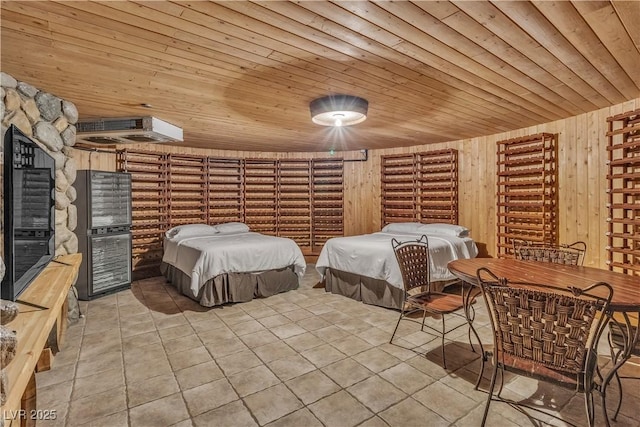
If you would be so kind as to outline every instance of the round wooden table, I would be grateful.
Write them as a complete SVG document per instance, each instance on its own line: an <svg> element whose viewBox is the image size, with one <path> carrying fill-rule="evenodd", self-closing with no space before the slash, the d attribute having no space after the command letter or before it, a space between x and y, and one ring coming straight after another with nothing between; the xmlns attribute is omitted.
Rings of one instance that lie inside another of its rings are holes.
<svg viewBox="0 0 640 427"><path fill-rule="evenodd" d="M448 263L448 267L452 274L463 281L473 286L478 286L476 273L479 268L487 268L497 276L516 282L538 283L562 287L572 286L579 288L585 288L597 282L607 282L613 289L613 294L607 315L611 319L615 317L620 325L624 337L624 347L618 356L618 360L604 378L601 386L602 406L607 426L609 422L605 401L607 386L618 370L629 358L639 339L640 305L640 277L589 267L510 259L479 258L455 260Z"/></svg>

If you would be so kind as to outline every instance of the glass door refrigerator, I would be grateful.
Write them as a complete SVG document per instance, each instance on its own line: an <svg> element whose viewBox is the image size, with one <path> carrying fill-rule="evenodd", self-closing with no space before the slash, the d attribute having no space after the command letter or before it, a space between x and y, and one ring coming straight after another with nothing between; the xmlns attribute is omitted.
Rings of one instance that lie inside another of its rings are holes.
<svg viewBox="0 0 640 427"><path fill-rule="evenodd" d="M131 175L127 173L98 171L94 170L79 170L75 185L78 194L76 202L78 213L78 224L76 231L78 237L79 251L83 256L77 283L78 297L83 300L87 300L130 287L132 266L131 205Z"/></svg>

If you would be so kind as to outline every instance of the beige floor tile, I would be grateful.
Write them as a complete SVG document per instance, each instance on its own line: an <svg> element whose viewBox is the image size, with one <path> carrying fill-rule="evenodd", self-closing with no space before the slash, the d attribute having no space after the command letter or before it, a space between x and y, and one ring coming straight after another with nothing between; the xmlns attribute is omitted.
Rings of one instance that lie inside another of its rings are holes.
<svg viewBox="0 0 640 427"><path fill-rule="evenodd" d="M159 330L171 328L178 326L185 326L189 325L187 318L181 314L177 315L159 319L155 319L156 328Z"/></svg>
<svg viewBox="0 0 640 427"><path fill-rule="evenodd" d="M190 322L192 328L199 334L206 332L212 331L219 328L226 327L226 325L215 314L209 313L197 313L199 316L193 320L189 318L188 313L185 313L185 317L187 317Z"/></svg>
<svg viewBox="0 0 640 427"><path fill-rule="evenodd" d="M195 416L219 407L238 399L240 399L226 378L222 378L182 392L191 416Z"/></svg>
<svg viewBox="0 0 640 427"><path fill-rule="evenodd" d="M205 346L210 353L214 358L219 358L242 351L249 349L238 337L234 337L213 342L205 342Z"/></svg>
<svg viewBox="0 0 640 427"><path fill-rule="evenodd" d="M283 341L280 341L268 344L263 346L257 347L253 349L255 353L262 361L266 363L279 359L296 355L296 352Z"/></svg>
<svg viewBox="0 0 640 427"><path fill-rule="evenodd" d="M129 327L124 327L121 324L121 334L123 338L133 336L144 333L156 331L155 323L151 320L147 320L142 322L136 323L135 326Z"/></svg>
<svg viewBox="0 0 640 427"><path fill-rule="evenodd" d="M240 336L239 338L250 348L254 349L253 348L265 345L271 343L279 341L280 339L268 330L264 329L264 330Z"/></svg>
<svg viewBox="0 0 640 427"><path fill-rule="evenodd" d="M128 411L124 411L118 412L92 421L86 424L83 424L82 427L129 427L128 415Z"/></svg>
<svg viewBox="0 0 640 427"><path fill-rule="evenodd" d="M316 369L316 367L300 355L295 355L284 358L275 360L268 363L269 368L283 381L286 381Z"/></svg>
<svg viewBox="0 0 640 427"><path fill-rule="evenodd" d="M439 382L435 382L411 396L415 399L420 402L426 407L437 413L448 421L453 422L460 418L473 409L477 404L477 402L467 397L463 394Z"/></svg>
<svg viewBox="0 0 640 427"><path fill-rule="evenodd" d="M427 425L437 427L441 427L449 426L450 423L430 410L420 404L420 403L409 397L384 411L378 414L386 423L393 427L420 426ZM500 425L498 424L488 424L491 425Z"/></svg>
<svg viewBox="0 0 640 427"><path fill-rule="evenodd" d="M370 370L377 373L392 367L402 362L401 360L390 354L377 348L373 348L351 357Z"/></svg>
<svg viewBox="0 0 640 427"><path fill-rule="evenodd" d="M330 342L344 338L349 337L350 333L334 325L333 325L313 331L313 334L326 342Z"/></svg>
<svg viewBox="0 0 640 427"><path fill-rule="evenodd" d="M73 388L72 398L75 400L106 391L115 388L121 388L125 386L124 372L120 367L108 370L84 377L76 378ZM38 401L40 401L40 394L38 394Z"/></svg>
<svg viewBox="0 0 640 427"><path fill-rule="evenodd" d="M268 427L323 427L322 423L306 408L304 408L283 417L271 423L267 424Z"/></svg>
<svg viewBox="0 0 640 427"><path fill-rule="evenodd" d="M334 381L344 388L368 378L374 373L351 358L347 358L326 366L322 368L322 371Z"/></svg>
<svg viewBox="0 0 640 427"><path fill-rule="evenodd" d="M343 353L349 356L355 355L371 348L371 344L370 344L356 336L349 336L344 338L336 340L331 342L332 347L333 346Z"/></svg>
<svg viewBox="0 0 640 427"><path fill-rule="evenodd" d="M358 426L359 427L387 427L388 425L383 419L377 416L373 416L375 417L370 418Z"/></svg>
<svg viewBox="0 0 640 427"><path fill-rule="evenodd" d="M130 408L165 397L178 392L179 388L173 373L157 376L138 382L127 384L128 404Z"/></svg>
<svg viewBox="0 0 640 427"><path fill-rule="evenodd" d="M315 416L324 424L328 426L335 426L348 427L355 426L375 415L365 407L346 391L343 390L339 392L324 398L319 401L308 406Z"/></svg>
<svg viewBox="0 0 640 427"><path fill-rule="evenodd" d="M342 389L319 369L311 372L290 380L286 382L287 386L307 405L336 392Z"/></svg>
<svg viewBox="0 0 640 427"><path fill-rule="evenodd" d="M156 344L161 342L160 336L156 330L144 333L123 338L122 340L123 344L123 348L130 350L137 347L141 347L152 344Z"/></svg>
<svg viewBox="0 0 640 427"><path fill-rule="evenodd" d="M406 398L407 394L397 388L388 382L378 376L373 376L348 388L347 391L354 396L369 409L375 413L382 411Z"/></svg>
<svg viewBox="0 0 640 427"><path fill-rule="evenodd" d="M71 364L63 366L57 367L54 364L54 369L37 373L36 376L36 381L38 388L43 387L48 387L53 385L62 383L66 383L73 380L75 376L76 369L76 365Z"/></svg>
<svg viewBox="0 0 640 427"><path fill-rule="evenodd" d="M229 327L236 335L240 337L244 335L250 334L266 330L264 326L256 320L252 320L247 321L233 324L229 325Z"/></svg>
<svg viewBox="0 0 640 427"><path fill-rule="evenodd" d="M181 390L187 390L224 377L224 375L214 361L210 361L183 369L175 372L175 375Z"/></svg>
<svg viewBox="0 0 640 427"><path fill-rule="evenodd" d="M313 331L324 328L330 326L330 323L318 316L314 315L313 317L310 317L294 322L299 326L303 328L308 331Z"/></svg>
<svg viewBox="0 0 640 427"><path fill-rule="evenodd" d="M253 318L240 309L238 312L231 315L224 316L220 315L223 322L228 326L236 324L253 320Z"/></svg>
<svg viewBox="0 0 640 427"><path fill-rule="evenodd" d="M59 383L44 387L37 385L37 409L59 410L68 405L71 398L74 380L70 380L65 382Z"/></svg>
<svg viewBox="0 0 640 427"><path fill-rule="evenodd" d="M304 309L298 309L296 310L288 311L282 314L289 319L291 320L289 321L295 322L312 317L314 314Z"/></svg>
<svg viewBox="0 0 640 427"><path fill-rule="evenodd" d="M277 315L278 313L270 307L263 305L264 306L250 309L245 309L245 312L255 319L261 319L272 316Z"/></svg>
<svg viewBox="0 0 640 427"><path fill-rule="evenodd" d="M359 333L358 332L358 337L362 339L372 345L377 346L383 344L388 343L391 337L391 333L376 327L370 327L370 328Z"/></svg>
<svg viewBox="0 0 640 427"><path fill-rule="evenodd" d="M120 351L113 352L97 355L93 358L85 361L81 360L77 363L76 378L80 378L95 374L103 371L118 368L122 369L123 363L123 353Z"/></svg>
<svg viewBox="0 0 640 427"><path fill-rule="evenodd" d="M169 361L174 372L186 368L199 364L211 361L212 359L208 351L203 345L199 347L174 353L168 354Z"/></svg>
<svg viewBox="0 0 640 427"><path fill-rule="evenodd" d="M275 315L267 317L261 318L260 317L259 321L264 327L271 328L289 323L292 322L287 318L282 315L278 314L275 314Z"/></svg>
<svg viewBox="0 0 640 427"><path fill-rule="evenodd" d="M326 344L305 351L301 353L301 354L317 367L319 368L340 360L344 359L346 356L330 345Z"/></svg>
<svg viewBox="0 0 640 427"><path fill-rule="evenodd" d="M140 347L128 348L124 350L124 360L126 365L145 362L149 363L155 360L162 359L166 359L165 349L161 343L156 343Z"/></svg>
<svg viewBox="0 0 640 427"><path fill-rule="evenodd" d="M251 414L245 406L242 401L238 400L213 410L197 416L193 420L196 427L228 426L239 427L251 427L258 426Z"/></svg>
<svg viewBox="0 0 640 427"><path fill-rule="evenodd" d="M96 394L83 398L71 401L68 417L68 425L81 425L95 420L121 411L126 409L126 395L125 388L121 387Z"/></svg>
<svg viewBox="0 0 640 427"><path fill-rule="evenodd" d="M172 372L171 366L166 358L156 359L149 362L145 361L132 363L126 365L125 376L127 384L140 381L157 376Z"/></svg>
<svg viewBox="0 0 640 427"><path fill-rule="evenodd" d="M189 418L190 418L187 408L181 394L178 393L129 409L130 423L130 427L138 427L167 426Z"/></svg>
<svg viewBox="0 0 640 427"><path fill-rule="evenodd" d="M263 364L263 362L250 350L240 352L220 358L216 358L216 362L222 370L227 376L232 375Z"/></svg>
<svg viewBox="0 0 640 427"><path fill-rule="evenodd" d="M196 348L201 347L203 344L199 337L194 334L176 338L171 340L163 341L164 348L167 355L179 352L186 351Z"/></svg>
<svg viewBox="0 0 640 427"><path fill-rule="evenodd" d="M193 423L192 419L188 419L174 424L168 427L193 427L194 424Z"/></svg>
<svg viewBox="0 0 640 427"><path fill-rule="evenodd" d="M325 344L325 342L316 336L311 333L307 332L307 333L302 334L291 337L284 340L286 343L298 352L300 352Z"/></svg>
<svg viewBox="0 0 640 427"><path fill-rule="evenodd" d="M307 331L303 328L294 323L288 323L282 325L270 328L271 332L280 338L283 339L306 333Z"/></svg>
<svg viewBox="0 0 640 427"><path fill-rule="evenodd" d="M163 342L164 342L191 335L196 333L189 323L162 329L159 328L158 332Z"/></svg>
<svg viewBox="0 0 640 427"><path fill-rule="evenodd" d="M379 373L380 376L408 394L411 394L422 389L435 381L432 377L426 375L406 363L401 363L397 365Z"/></svg>
<svg viewBox="0 0 640 427"><path fill-rule="evenodd" d="M222 326L204 331L200 332L196 332L204 344L212 343L216 343L223 340L237 338L234 332L226 326L222 324ZM193 328L197 331L198 328Z"/></svg>
<svg viewBox="0 0 640 427"><path fill-rule="evenodd" d="M273 372L263 365L261 365L236 374L228 377L229 381L240 396L243 397L265 389L273 386L281 382L273 373Z"/></svg>
<svg viewBox="0 0 640 427"><path fill-rule="evenodd" d="M248 396L243 399L246 405L261 426L278 419L303 407L301 401L282 384L280 384Z"/></svg>

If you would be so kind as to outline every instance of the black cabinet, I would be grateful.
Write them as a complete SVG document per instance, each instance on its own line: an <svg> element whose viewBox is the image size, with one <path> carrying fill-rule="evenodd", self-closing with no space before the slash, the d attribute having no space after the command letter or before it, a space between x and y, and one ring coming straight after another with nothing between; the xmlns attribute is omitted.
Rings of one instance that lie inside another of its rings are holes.
<svg viewBox="0 0 640 427"><path fill-rule="evenodd" d="M77 286L79 298L86 300L129 287L131 283L132 252L131 245L131 174L89 170L79 170L75 185L78 194L76 204L78 212L78 225L76 229L79 242L79 250L83 255L83 260L80 268Z"/></svg>

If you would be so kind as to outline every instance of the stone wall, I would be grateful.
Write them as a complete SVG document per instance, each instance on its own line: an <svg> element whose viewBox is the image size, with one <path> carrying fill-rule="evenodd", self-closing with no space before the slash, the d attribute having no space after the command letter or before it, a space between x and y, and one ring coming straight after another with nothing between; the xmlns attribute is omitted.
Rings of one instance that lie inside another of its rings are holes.
<svg viewBox="0 0 640 427"><path fill-rule="evenodd" d="M56 255L64 255L78 252L78 241L74 231L77 225L77 213L75 205L76 191L72 185L76 178L76 165L73 146L76 139L76 123L78 119L78 112L74 104L34 87L28 83L19 81L4 72L0 72L0 96L2 100L0 114L2 129L2 141L9 125L14 124L25 134L50 153L55 160L56 170L56 209L55 213Z"/></svg>

